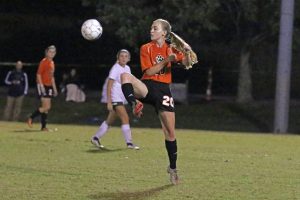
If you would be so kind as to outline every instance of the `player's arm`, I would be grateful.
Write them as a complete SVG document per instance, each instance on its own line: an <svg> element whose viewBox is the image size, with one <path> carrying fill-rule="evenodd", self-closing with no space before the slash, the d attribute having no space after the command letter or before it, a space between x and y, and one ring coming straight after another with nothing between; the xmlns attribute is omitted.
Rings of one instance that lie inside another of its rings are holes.
<svg viewBox="0 0 300 200"><path fill-rule="evenodd" d="M45 92L45 88L42 81L41 75L38 73L36 75L37 85L39 86L37 86L41 91L42 94L45 94L46 90Z"/></svg>
<svg viewBox="0 0 300 200"><path fill-rule="evenodd" d="M26 73L23 74L24 78L24 85L25 83L24 91L24 95L27 95L28 91L28 77Z"/></svg>
<svg viewBox="0 0 300 200"><path fill-rule="evenodd" d="M36 76L37 80L37 84L39 84L43 86L42 79L40 74L37 74Z"/></svg>
<svg viewBox="0 0 300 200"><path fill-rule="evenodd" d="M190 56L186 56L185 53L182 52L172 47L168 50L176 55L176 59L175 62L180 63L183 65L186 65L191 62L191 58ZM187 44L183 46L185 47L184 48L186 52L190 52L191 51L191 47Z"/></svg>
<svg viewBox="0 0 300 200"><path fill-rule="evenodd" d="M113 109L112 104L111 91L114 80L110 78L108 79L107 88L107 109L110 111L114 110Z"/></svg>
<svg viewBox="0 0 300 200"><path fill-rule="evenodd" d="M192 50L190 46L186 43L185 42L184 49L186 50L186 54L185 55L182 59L181 63L186 66L189 65L190 65L191 61L192 63L191 56L188 54L190 54Z"/></svg>
<svg viewBox="0 0 300 200"><path fill-rule="evenodd" d="M185 56L187 57L184 57L181 63L185 66L189 64L187 63L191 63L191 60L189 56Z"/></svg>
<svg viewBox="0 0 300 200"><path fill-rule="evenodd" d="M174 54L169 55L166 59L165 59L161 62L156 64L144 71L145 74L150 76L153 75L157 74L158 73L170 62L175 61L176 55Z"/></svg>
<svg viewBox="0 0 300 200"><path fill-rule="evenodd" d="M5 80L5 84L10 85L12 84L11 79L11 73L13 72L9 71L6 76Z"/></svg>
<svg viewBox="0 0 300 200"><path fill-rule="evenodd" d="M144 46L142 46L140 52L140 56L142 68L143 72L147 75L150 76L154 75L158 73L170 62L175 61L176 57L176 55L172 53L165 59L162 61L154 65L152 65L151 61L150 56L147 50Z"/></svg>
<svg viewBox="0 0 300 200"><path fill-rule="evenodd" d="M45 90L42 79L41 75L43 72L45 67L44 66L42 60L39 65L38 70L36 75L37 87L41 90L42 94L45 94Z"/></svg>
<svg viewBox="0 0 300 200"><path fill-rule="evenodd" d="M58 94L58 93L55 80L54 76L52 76L52 81L51 79L53 89L54 91L54 96L57 96Z"/></svg>

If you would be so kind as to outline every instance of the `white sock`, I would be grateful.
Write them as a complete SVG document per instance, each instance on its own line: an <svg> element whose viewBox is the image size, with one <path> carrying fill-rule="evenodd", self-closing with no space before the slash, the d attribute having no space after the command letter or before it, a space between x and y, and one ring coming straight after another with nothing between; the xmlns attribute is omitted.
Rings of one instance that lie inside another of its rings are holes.
<svg viewBox="0 0 300 200"><path fill-rule="evenodd" d="M108 131L109 127L107 123L105 122L107 121L103 121L99 128L94 136L95 137L97 137L99 139Z"/></svg>
<svg viewBox="0 0 300 200"><path fill-rule="evenodd" d="M128 124L123 124L121 127L124 138L127 144L128 143L132 143L132 139L130 125Z"/></svg>

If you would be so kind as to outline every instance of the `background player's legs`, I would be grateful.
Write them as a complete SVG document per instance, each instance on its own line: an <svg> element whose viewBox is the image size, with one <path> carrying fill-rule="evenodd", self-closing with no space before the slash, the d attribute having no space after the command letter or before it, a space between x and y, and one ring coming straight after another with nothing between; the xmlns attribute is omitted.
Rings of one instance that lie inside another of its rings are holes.
<svg viewBox="0 0 300 200"><path fill-rule="evenodd" d="M94 136L98 138L99 139L104 136L107 131L108 131L109 127L110 126L112 125L116 118L117 117L115 112L114 111L110 111L105 121L103 121L99 128Z"/></svg>
<svg viewBox="0 0 300 200"><path fill-rule="evenodd" d="M91 143L98 147L103 148L104 148L103 144L102 146L99 139L103 137L107 132L109 128L109 127L115 120L117 116L115 112L114 111L110 111L108 115L106 120L102 122L102 123L93 137L92 136Z"/></svg>
<svg viewBox="0 0 300 200"><path fill-rule="evenodd" d="M42 105L39 109L39 110L41 114L41 130L47 130L46 128L47 124L47 120L48 112L51 108L51 98L41 98Z"/></svg>
<svg viewBox="0 0 300 200"><path fill-rule="evenodd" d="M41 99L41 107L40 107L31 114L28 120L28 124L31 128L32 126L32 120L36 117L40 115L41 115L41 129L45 129L46 131L47 118L48 112L51 108L51 98L47 98L43 97Z"/></svg>
<svg viewBox="0 0 300 200"><path fill-rule="evenodd" d="M126 144L128 148L137 149L139 149L139 147L133 144L132 141L132 137L131 130L129 122L129 118L128 114L124 105L119 105L115 107L115 110L117 114L121 120L122 126L121 124L122 131Z"/></svg>
<svg viewBox="0 0 300 200"><path fill-rule="evenodd" d="M115 110L121 121L122 126L122 130L124 138L126 143L132 143L132 139L131 132L129 124L129 118L126 110L124 106L125 105L120 105L115 107Z"/></svg>
<svg viewBox="0 0 300 200"><path fill-rule="evenodd" d="M5 120L9 120L12 112L15 99L14 97L8 96L7 95L7 100L3 115L3 119Z"/></svg>
<svg viewBox="0 0 300 200"><path fill-rule="evenodd" d="M24 96L18 96L20 97L16 97L15 105L13 111L13 120L16 121L18 120L21 112L23 102Z"/></svg>
<svg viewBox="0 0 300 200"><path fill-rule="evenodd" d="M43 97L41 99L41 108L40 106L39 110L41 113L45 113L49 111L51 108L51 98L47 98Z"/></svg>

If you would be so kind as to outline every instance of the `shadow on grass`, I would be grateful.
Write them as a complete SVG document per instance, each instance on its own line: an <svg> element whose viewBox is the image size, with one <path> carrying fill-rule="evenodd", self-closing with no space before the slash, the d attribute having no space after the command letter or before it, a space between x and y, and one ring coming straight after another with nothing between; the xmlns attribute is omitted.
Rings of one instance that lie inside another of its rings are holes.
<svg viewBox="0 0 300 200"><path fill-rule="evenodd" d="M19 133L26 133L39 132L43 132L40 130L34 129L36 130L32 129L24 129L22 130L15 130L12 132Z"/></svg>
<svg viewBox="0 0 300 200"><path fill-rule="evenodd" d="M122 148L115 149L101 148L96 148L94 149L90 149L85 152L90 153L107 153L121 151L126 150Z"/></svg>
<svg viewBox="0 0 300 200"><path fill-rule="evenodd" d="M113 193L105 192L96 194L88 196L88 198L95 200L122 200L120 199L129 200L141 200L152 197L152 196L156 195L160 192L169 188L173 186L173 185L170 184L162 186L153 188L147 190L131 192L111 192Z"/></svg>

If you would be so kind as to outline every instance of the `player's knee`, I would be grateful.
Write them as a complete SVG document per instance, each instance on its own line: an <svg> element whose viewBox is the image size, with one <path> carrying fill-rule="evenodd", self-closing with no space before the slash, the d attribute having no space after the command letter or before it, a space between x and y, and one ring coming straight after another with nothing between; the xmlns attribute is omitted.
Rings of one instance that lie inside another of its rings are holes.
<svg viewBox="0 0 300 200"><path fill-rule="evenodd" d="M121 118L121 123L124 124L129 124L129 118L127 117L128 118L124 117L126 118Z"/></svg>
<svg viewBox="0 0 300 200"><path fill-rule="evenodd" d="M168 133L168 137L170 141L174 141L176 137L175 136L175 132L173 131L169 131Z"/></svg>
<svg viewBox="0 0 300 200"><path fill-rule="evenodd" d="M127 83L131 82L131 78L130 74L126 73L122 73L121 76L121 82L123 83Z"/></svg>
<svg viewBox="0 0 300 200"><path fill-rule="evenodd" d="M48 112L51 108L51 105L46 105L44 108L44 112Z"/></svg>

